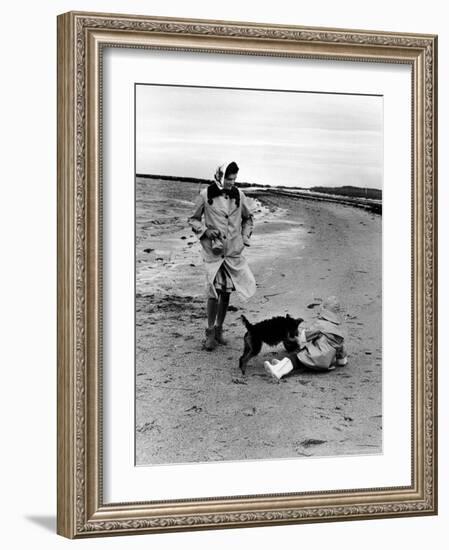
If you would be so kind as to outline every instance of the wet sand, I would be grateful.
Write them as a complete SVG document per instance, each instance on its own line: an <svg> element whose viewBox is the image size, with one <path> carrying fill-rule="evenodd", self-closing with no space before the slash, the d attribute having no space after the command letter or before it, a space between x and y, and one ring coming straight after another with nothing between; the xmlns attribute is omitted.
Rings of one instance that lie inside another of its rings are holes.
<svg viewBox="0 0 449 550"><path fill-rule="evenodd" d="M209 353L202 348L206 323L203 268L199 245L186 222L200 185L188 183L164 182L139 178L137 182L136 231L136 465L214 461L374 454L382 451L381 264L381 237L382 217L351 206L271 195L254 200L256 223L251 245L245 252L257 282L257 294L245 303L233 292L225 327L229 343ZM245 378L240 373L237 360L242 353L244 328L239 318L243 312L253 322L275 315L291 314L312 322L317 307L309 307L335 294L342 304L344 322L347 332L348 366L326 373L297 370L278 384L272 382L263 369L263 360L286 356L282 346L275 348L264 347L260 355L250 361Z"/></svg>

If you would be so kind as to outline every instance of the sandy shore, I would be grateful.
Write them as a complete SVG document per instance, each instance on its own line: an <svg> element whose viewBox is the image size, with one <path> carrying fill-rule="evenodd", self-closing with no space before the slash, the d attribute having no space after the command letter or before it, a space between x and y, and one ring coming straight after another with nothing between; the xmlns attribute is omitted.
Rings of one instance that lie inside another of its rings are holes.
<svg viewBox="0 0 449 550"><path fill-rule="evenodd" d="M199 246L186 224L199 185L138 179L136 197L136 464L145 464L346 455L379 453L382 449L381 274L381 216L352 207L333 203L308 201L282 196L259 197L263 203L255 201L256 225L251 247L245 252L257 280L257 294L245 303L234 293L225 326L230 343L210 353L202 349L205 323L204 276ZM246 376L242 377L238 368L244 330L239 318L242 312L252 321L287 313L311 321L316 313L312 305L331 295L337 295L342 303L347 331L348 366L325 374L297 370L278 384L272 383L263 369L263 360L286 355L282 348L264 348L261 354L250 362Z"/></svg>

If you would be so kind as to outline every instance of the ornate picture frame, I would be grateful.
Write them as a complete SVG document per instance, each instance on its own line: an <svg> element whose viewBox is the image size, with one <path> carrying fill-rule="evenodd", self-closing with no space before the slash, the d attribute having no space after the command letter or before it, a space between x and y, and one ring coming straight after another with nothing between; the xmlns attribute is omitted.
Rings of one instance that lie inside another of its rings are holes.
<svg viewBox="0 0 449 550"><path fill-rule="evenodd" d="M58 16L58 401L58 533L69 538L143 533L273 525L281 524L428 515L437 514L437 123L437 37L433 35L313 28L286 25L181 19L124 15L71 12ZM230 54L311 59L333 61L372 62L408 65L411 69L412 101L412 159L411 250L412 311L402 313L411 317L412 335L411 394L411 485L403 486L236 496L230 495L205 498L154 500L149 489L147 501L106 503L103 497L103 347L102 180L102 58L105 48L122 48Z"/></svg>

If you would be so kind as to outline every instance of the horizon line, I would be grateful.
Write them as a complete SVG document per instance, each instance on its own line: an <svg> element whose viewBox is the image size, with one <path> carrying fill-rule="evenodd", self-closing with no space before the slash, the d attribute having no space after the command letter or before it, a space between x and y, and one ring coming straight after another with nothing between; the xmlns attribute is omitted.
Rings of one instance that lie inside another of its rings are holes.
<svg viewBox="0 0 449 550"><path fill-rule="evenodd" d="M299 185L282 185L262 184L253 182L241 181L236 182L237 187L242 184L247 186L266 187L274 188L281 187L304 189L310 189L322 187L323 188L349 188L373 190L383 192L383 188L351 185L337 185L333 186L329 185L314 185L310 187L303 187ZM155 178L170 180L176 180L194 183L201 182L207 183L215 181L211 178L205 178L193 176L184 176L161 174L135 173L135 178Z"/></svg>

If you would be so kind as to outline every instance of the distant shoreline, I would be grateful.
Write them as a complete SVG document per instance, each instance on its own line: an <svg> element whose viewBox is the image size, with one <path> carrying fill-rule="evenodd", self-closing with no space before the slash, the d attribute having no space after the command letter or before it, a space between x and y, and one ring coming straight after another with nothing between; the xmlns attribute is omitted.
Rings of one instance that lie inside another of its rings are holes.
<svg viewBox="0 0 449 550"><path fill-rule="evenodd" d="M238 182L238 187L243 188L248 195L258 198L263 201L263 195L282 195L297 199L332 202L348 205L367 210L377 214L382 214L382 190L352 186L328 187L320 186L309 188L262 185L253 183L243 182ZM188 177L146 174L136 174L136 178L153 179L171 181L175 181L208 185L214 180Z"/></svg>
<svg viewBox="0 0 449 550"><path fill-rule="evenodd" d="M245 189L245 193L249 196L256 198L263 202L264 196L287 196L293 199L332 202L364 209L373 213L381 215L382 213L382 202L374 199L367 199L360 197L351 197L342 195L326 193L318 193L306 190L295 190L291 191L284 189L275 188L269 189L258 189L253 187L251 188Z"/></svg>

